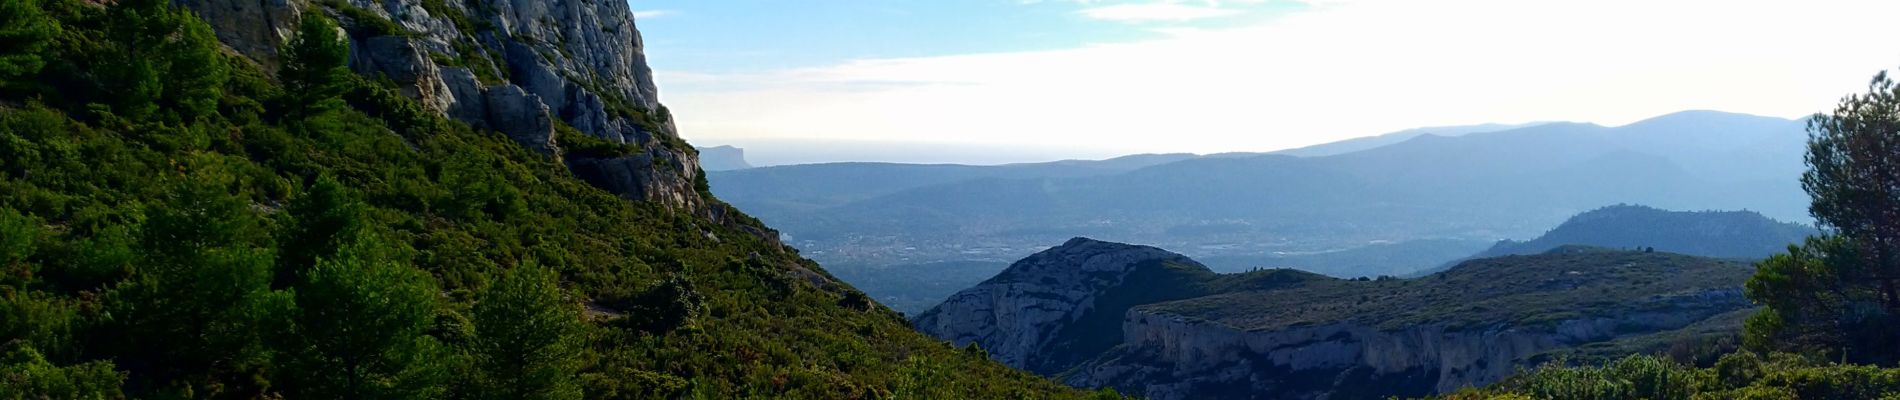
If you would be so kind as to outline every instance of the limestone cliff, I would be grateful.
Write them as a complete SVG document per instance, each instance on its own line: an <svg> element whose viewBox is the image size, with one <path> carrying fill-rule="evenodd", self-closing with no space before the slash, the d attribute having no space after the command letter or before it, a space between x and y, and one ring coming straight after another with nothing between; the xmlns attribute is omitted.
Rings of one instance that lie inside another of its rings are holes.
<svg viewBox="0 0 1900 400"><path fill-rule="evenodd" d="M425 106L478 128L498 131L529 148L562 159L578 177L621 196L716 218L719 214L704 196L696 152L680 139L665 107L661 105L629 4L619 1L557 0L260 0L173 0L197 12L213 26L221 42L272 71L277 66L276 53L304 12L321 12L336 18L349 34L352 51L350 65L358 74L387 78ZM600 157L564 154L560 132L566 131L637 147L639 151Z"/></svg>
<svg viewBox="0 0 1900 400"><path fill-rule="evenodd" d="M1737 263L1673 254L1567 248L1545 254L1476 260L1422 279L1340 280L1291 270L1267 270L1220 276L1183 257L1155 248L1076 239L1018 262L993 279L954 295L914 321L921 330L960 345L976 343L1000 361L1082 387L1107 387L1155 399L1284 398L1349 399L1419 396L1494 382L1550 354L1588 344L1658 335L1750 307L1738 289L1751 270Z"/></svg>
<svg viewBox="0 0 1900 400"><path fill-rule="evenodd" d="M1562 320L1548 325L1520 326L1504 323L1478 328L1428 324L1389 329L1356 321L1273 330L1251 331L1170 314L1136 310L1129 312L1122 333L1127 343L1069 372L1063 379L1071 385L1082 387L1109 387L1155 400L1229 398L1377 399L1392 396L1418 396L1498 382L1547 352L1638 334L1680 328L1747 305L1739 289L1720 289L1661 298L1666 307L1620 315Z"/></svg>
<svg viewBox="0 0 1900 400"><path fill-rule="evenodd" d="M913 322L921 331L963 346L975 343L994 358L1010 366L1046 374L1061 371L1078 360L1067 356L1082 352L1068 349L1081 344L1071 327L1092 319L1111 323L1109 329L1132 304L1111 297L1128 297L1123 292L1160 292L1160 286L1176 281L1157 276L1165 273L1164 262L1207 270L1203 266L1184 256L1156 248L1076 238L1064 244L1027 257L980 285L957 293L938 306L919 315ZM1189 293L1157 293L1156 300L1186 297Z"/></svg>

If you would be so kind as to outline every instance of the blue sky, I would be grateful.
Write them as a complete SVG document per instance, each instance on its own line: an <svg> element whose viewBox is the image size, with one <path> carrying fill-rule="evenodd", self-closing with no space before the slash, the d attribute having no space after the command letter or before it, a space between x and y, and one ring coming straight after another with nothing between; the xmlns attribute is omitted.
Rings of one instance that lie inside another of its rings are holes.
<svg viewBox="0 0 1900 400"><path fill-rule="evenodd" d="M803 146L867 150L798 161L868 161L995 162L1104 157L1128 153L1269 151L1417 127L1538 121L1574 121L1618 125L1682 110L1705 109L1793 118L1828 109L1843 95L1861 91L1873 73L1900 65L1900 49L1891 44L1891 15L1900 15L1900 0L960 0L640 1L632 2L662 94L687 139L702 145L733 144L759 155ZM896 155L867 153L886 148L916 150Z"/></svg>
<svg viewBox="0 0 1900 400"><path fill-rule="evenodd" d="M717 73L754 72L789 68L818 67L859 59L904 58L964 54L1064 49L1094 44L1153 39L1165 35L1156 29L1231 26L1305 7L1299 2L1243 2L1183 4L1171 6L1183 10L1221 10L1200 18L1175 17L1138 21L1100 16L1102 9L1130 4L1098 1L948 0L887 1L859 0L718 0L630 1L642 18L637 21L656 69Z"/></svg>

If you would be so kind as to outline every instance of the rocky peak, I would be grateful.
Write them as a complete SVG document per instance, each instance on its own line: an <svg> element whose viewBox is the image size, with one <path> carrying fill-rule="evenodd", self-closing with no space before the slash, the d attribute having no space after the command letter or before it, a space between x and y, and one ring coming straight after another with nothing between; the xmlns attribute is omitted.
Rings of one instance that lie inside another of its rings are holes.
<svg viewBox="0 0 1900 400"><path fill-rule="evenodd" d="M336 18L351 35L351 68L362 75L388 77L406 95L439 112L478 128L499 131L525 146L563 161L579 178L629 199L647 201L709 217L717 217L697 184L702 181L696 152L680 138L667 110L660 103L629 4L621 1L558 0L528 1L502 0L263 0L173 0L208 20L225 46L256 61L268 71L277 68L277 49L286 41L304 12L321 12ZM573 132L638 149L607 156L565 154L559 132Z"/></svg>
<svg viewBox="0 0 1900 400"><path fill-rule="evenodd" d="M1153 247L1108 242L1079 237L1016 262L996 276L976 286L954 294L943 303L919 315L914 322L921 331L962 346L974 343L1006 365L1043 373L1056 373L1080 361L1080 355L1093 355L1118 341L1094 342L1087 340L1101 336L1079 334L1095 328L1114 330L1129 307L1143 302L1187 297L1195 293L1189 287L1194 279L1170 279L1169 275L1213 275L1204 266L1184 256Z"/></svg>

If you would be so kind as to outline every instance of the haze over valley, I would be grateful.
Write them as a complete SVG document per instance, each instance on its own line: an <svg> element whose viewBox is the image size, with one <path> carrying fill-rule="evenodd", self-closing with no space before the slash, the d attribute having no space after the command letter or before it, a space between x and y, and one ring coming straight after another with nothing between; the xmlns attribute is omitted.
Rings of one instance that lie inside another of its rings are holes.
<svg viewBox="0 0 1900 400"><path fill-rule="evenodd" d="M1805 223L1806 199L1796 180L1802 169L1803 121L1708 111L1684 111L1615 127L1573 123L1428 128L1269 153L1145 154L1106 159L980 166L945 164L841 163L778 166L708 173L714 193L772 224L807 256L836 267L841 276L900 274L911 267L921 276L966 275L959 283L1074 236L1156 245L1196 257L1217 271L1231 272L1266 267L1291 267L1339 277L1410 275L1476 254L1500 240L1530 240L1580 212L1614 204L1637 204L1673 210L1748 210L1779 221ZM873 295L914 297L903 288L873 291ZM888 296L889 300L924 306L932 300L911 301Z"/></svg>

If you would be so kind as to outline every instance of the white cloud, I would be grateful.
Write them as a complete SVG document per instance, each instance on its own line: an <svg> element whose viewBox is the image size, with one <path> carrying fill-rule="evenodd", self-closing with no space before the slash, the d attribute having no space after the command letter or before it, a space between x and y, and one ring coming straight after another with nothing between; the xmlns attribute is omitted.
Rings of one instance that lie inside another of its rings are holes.
<svg viewBox="0 0 1900 400"><path fill-rule="evenodd" d="M635 19L649 19L668 16L677 15L679 12L672 10L637 10L632 12Z"/></svg>
<svg viewBox="0 0 1900 400"><path fill-rule="evenodd" d="M1900 1L1604 0L1586 2L1518 0L1358 1L1325 0L1314 9L1241 29L1184 30L1166 39L1048 51L861 60L826 67L744 75L662 73L659 79L684 132L690 139L789 138L940 141L1035 146L1081 143L1140 151L1210 152L1277 149L1419 126L1574 119L1616 125L1676 110L1711 109L1791 117L1828 109L1840 96L1861 90L1873 72L1900 64L1900 49L1891 45L1890 15L1900 15Z"/></svg>
<svg viewBox="0 0 1900 400"><path fill-rule="evenodd" d="M1078 12L1082 15L1092 19L1125 22L1169 21L1176 22L1197 20L1239 14L1238 10L1226 9L1210 6L1199 6L1170 2L1159 2L1155 3L1110 5L1086 8Z"/></svg>

